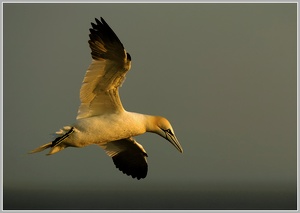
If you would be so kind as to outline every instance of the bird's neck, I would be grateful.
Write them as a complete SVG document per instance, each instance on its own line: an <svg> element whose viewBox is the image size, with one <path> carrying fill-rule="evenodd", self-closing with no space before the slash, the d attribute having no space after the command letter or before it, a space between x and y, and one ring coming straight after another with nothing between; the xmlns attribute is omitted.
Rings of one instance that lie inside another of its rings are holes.
<svg viewBox="0 0 300 213"><path fill-rule="evenodd" d="M159 129L158 125L157 127L157 122L159 118L159 116L148 115L144 115L145 123L146 131L149 132L157 133Z"/></svg>
<svg viewBox="0 0 300 213"><path fill-rule="evenodd" d="M157 127L157 122L159 118L159 116L156 116L143 114L132 112L128 112L126 113L130 113L130 117L135 118L136 122L140 124L140 128L142 125L145 131L145 132L149 132L158 133L159 129L158 125Z"/></svg>

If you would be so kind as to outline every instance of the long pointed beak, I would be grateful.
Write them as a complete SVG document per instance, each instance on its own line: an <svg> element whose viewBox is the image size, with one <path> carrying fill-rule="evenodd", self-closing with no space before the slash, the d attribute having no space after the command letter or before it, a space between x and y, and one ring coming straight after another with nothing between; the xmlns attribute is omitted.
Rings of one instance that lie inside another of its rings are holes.
<svg viewBox="0 0 300 213"><path fill-rule="evenodd" d="M180 144L178 140L175 135L172 135L168 133L166 133L166 138L174 147L175 145L175 147L179 152L183 153L183 149Z"/></svg>

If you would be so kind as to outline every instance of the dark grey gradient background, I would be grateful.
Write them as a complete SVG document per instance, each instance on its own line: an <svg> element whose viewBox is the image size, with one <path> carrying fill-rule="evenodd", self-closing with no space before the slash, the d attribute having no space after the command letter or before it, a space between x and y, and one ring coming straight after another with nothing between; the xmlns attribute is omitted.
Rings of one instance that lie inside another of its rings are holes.
<svg viewBox="0 0 300 213"><path fill-rule="evenodd" d="M11 4L5 3L3 7L4 40L4 134L3 147L4 209L206 209L296 209L297 181L297 122L296 118L297 60L297 4L287 4L118 4ZM28 156L27 152L51 140L51 134L63 126L74 123L79 105L79 90L86 70L91 60L88 39L90 22L101 15L116 33L132 57L133 65L121 90L123 105L129 111L165 116L170 120L184 149L183 155L162 138L150 133L136 137L148 152L149 172L147 178L139 181L123 174L115 168L111 159L97 145L79 149L69 148L52 156L45 156L46 152Z"/></svg>

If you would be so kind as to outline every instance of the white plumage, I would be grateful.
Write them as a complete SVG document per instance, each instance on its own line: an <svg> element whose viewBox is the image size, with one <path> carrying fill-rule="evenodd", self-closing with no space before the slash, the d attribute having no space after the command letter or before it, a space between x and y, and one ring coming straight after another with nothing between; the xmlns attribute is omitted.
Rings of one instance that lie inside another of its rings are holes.
<svg viewBox="0 0 300 213"><path fill-rule="evenodd" d="M80 96L81 104L78 111L77 120L73 125L67 126L56 132L57 138L53 141L42 146L29 153L34 153L42 151L47 148L51 148L49 155L56 153L67 147L84 147L93 144L98 145L105 150L108 156L112 157L113 161L118 168L124 173L138 179L145 178L147 174L148 168L146 157L148 156L142 146L133 139L133 136L139 135L148 132L153 132L163 137L173 144L181 153L183 150L175 135L172 127L167 119L159 116L155 116L147 115L126 111L123 107L120 99L118 90L124 81L125 77L131 66L131 58L116 35L102 17L100 21L96 19L96 24L92 23L92 29L90 29L90 38L89 43L93 60L86 73L80 91Z"/></svg>

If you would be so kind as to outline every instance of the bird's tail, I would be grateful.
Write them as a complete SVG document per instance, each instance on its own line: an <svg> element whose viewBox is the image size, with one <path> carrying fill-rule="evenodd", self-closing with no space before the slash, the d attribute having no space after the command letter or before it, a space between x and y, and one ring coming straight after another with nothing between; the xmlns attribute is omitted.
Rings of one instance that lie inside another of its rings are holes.
<svg viewBox="0 0 300 213"><path fill-rule="evenodd" d="M60 144L55 146L54 147L53 142L50 142L37 148L29 152L29 154L31 154L35 153L40 152L48 148L51 148L50 152L46 155L51 155L56 153L64 149L65 147L66 149L66 145L64 144Z"/></svg>
<svg viewBox="0 0 300 213"><path fill-rule="evenodd" d="M29 152L29 154L37 153L49 148L52 148L48 154L47 155L55 154L56 153L62 150L67 147L64 143L62 143L70 134L74 132L74 127L71 127L67 126L60 130L61 131L56 132L56 135L61 135L58 137L53 141L43 145Z"/></svg>
<svg viewBox="0 0 300 213"><path fill-rule="evenodd" d="M52 142L50 142L37 148L29 152L29 154L31 154L43 151L44 150L51 147L52 146Z"/></svg>

